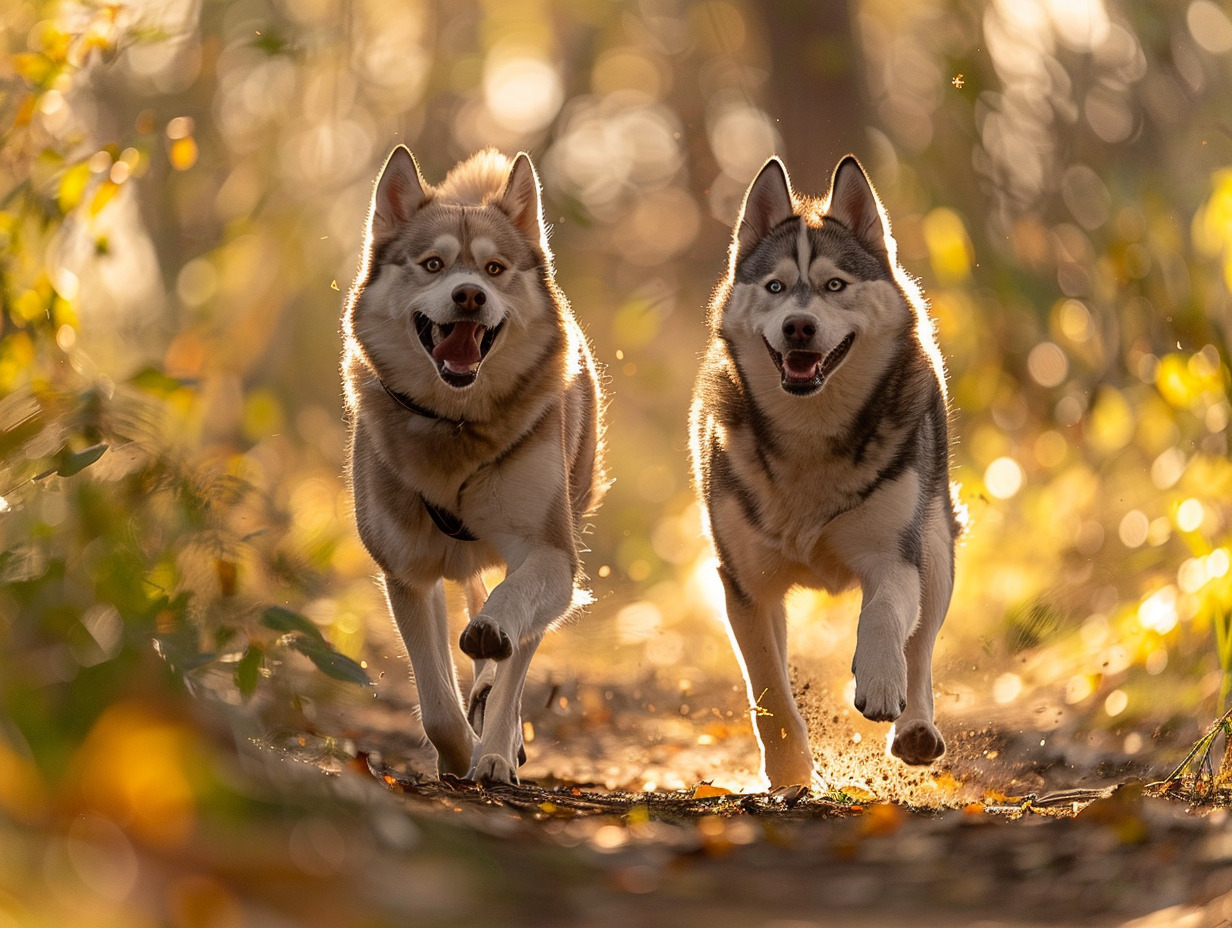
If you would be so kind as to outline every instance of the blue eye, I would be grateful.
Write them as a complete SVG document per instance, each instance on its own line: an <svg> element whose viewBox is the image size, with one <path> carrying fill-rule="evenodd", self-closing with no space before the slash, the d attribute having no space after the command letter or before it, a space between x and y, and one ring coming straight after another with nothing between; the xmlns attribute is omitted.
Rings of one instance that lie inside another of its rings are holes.
<svg viewBox="0 0 1232 928"><path fill-rule="evenodd" d="M836 277L828 280L825 285L827 290L831 292L839 292L845 289L847 285L846 281Z"/></svg>
<svg viewBox="0 0 1232 928"><path fill-rule="evenodd" d="M784 286L781 281L776 279L770 281L766 284L766 288L770 293L775 294L783 292Z"/></svg>

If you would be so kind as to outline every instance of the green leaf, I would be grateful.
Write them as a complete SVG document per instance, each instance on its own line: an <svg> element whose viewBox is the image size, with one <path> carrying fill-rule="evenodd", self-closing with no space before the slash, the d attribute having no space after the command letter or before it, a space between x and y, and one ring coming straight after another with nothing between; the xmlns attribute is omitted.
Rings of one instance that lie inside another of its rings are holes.
<svg viewBox="0 0 1232 928"><path fill-rule="evenodd" d="M234 677L236 685L244 701L248 701L255 690L259 677L259 672L264 660L264 651L258 644L250 644L235 667Z"/></svg>
<svg viewBox="0 0 1232 928"><path fill-rule="evenodd" d="M57 455L57 465L53 473L63 477L70 477L77 474L98 460L107 451L109 446L105 443L99 443L76 452L72 451L66 447Z"/></svg>
<svg viewBox="0 0 1232 928"><path fill-rule="evenodd" d="M173 377L154 367L148 367L131 377L129 383L133 386L153 396L164 398L174 393L182 388L194 386L196 382L192 380Z"/></svg>
<svg viewBox="0 0 1232 928"><path fill-rule="evenodd" d="M279 632L286 633L299 632L322 645L326 645L325 639L319 628L310 620L302 615L284 607L276 606L270 606L262 613L261 622L266 627Z"/></svg>
<svg viewBox="0 0 1232 928"><path fill-rule="evenodd" d="M328 644L297 636L291 643L294 648L307 657L326 675L338 680L367 686L371 681L366 671L354 660L332 649Z"/></svg>

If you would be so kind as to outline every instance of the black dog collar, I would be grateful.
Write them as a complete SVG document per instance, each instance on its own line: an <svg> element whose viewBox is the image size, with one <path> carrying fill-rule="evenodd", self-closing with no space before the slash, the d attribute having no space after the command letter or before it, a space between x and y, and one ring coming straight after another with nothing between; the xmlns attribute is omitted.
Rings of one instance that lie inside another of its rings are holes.
<svg viewBox="0 0 1232 928"><path fill-rule="evenodd" d="M378 381L388 395L404 408L409 411L426 418L463 425L461 421L447 418L417 403L409 397L394 390L378 375Z"/></svg>

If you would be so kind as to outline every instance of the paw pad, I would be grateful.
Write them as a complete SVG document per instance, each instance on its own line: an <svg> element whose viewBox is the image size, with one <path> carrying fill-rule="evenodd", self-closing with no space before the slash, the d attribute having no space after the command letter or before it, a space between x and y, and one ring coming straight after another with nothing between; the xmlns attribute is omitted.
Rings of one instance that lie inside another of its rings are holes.
<svg viewBox="0 0 1232 928"><path fill-rule="evenodd" d="M502 660L511 656L513 648L512 642L508 635L493 622L476 620L471 621L462 632L459 643L463 652L473 659L487 659Z"/></svg>

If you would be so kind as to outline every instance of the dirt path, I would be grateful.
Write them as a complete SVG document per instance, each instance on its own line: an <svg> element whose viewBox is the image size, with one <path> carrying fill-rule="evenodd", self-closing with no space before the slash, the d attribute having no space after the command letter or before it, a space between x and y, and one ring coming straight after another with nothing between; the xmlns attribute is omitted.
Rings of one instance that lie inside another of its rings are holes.
<svg viewBox="0 0 1232 928"><path fill-rule="evenodd" d="M756 793L756 751L739 687L727 680L683 681L669 669L572 673L550 660L527 689L528 754L521 786L483 789L465 781L424 778L432 756L413 720L413 691L393 658L374 698L316 720L330 747L328 764L343 780L381 784L379 803L400 806L434 842L479 842L481 863L468 874L482 886L441 924L743 926L870 925L1222 925L1232 912L1232 833L1226 810L1204 811L1144 793L1144 783L1164 776L1184 744L1154 732L1154 751L1125 754L1125 735L1087 731L1077 718L1050 718L1044 729L1019 722L942 715L951 750L935 768L911 771L885 755L883 727L864 722L819 685L801 693L812 722L828 791ZM283 749L311 762L321 745L312 739Z"/></svg>

